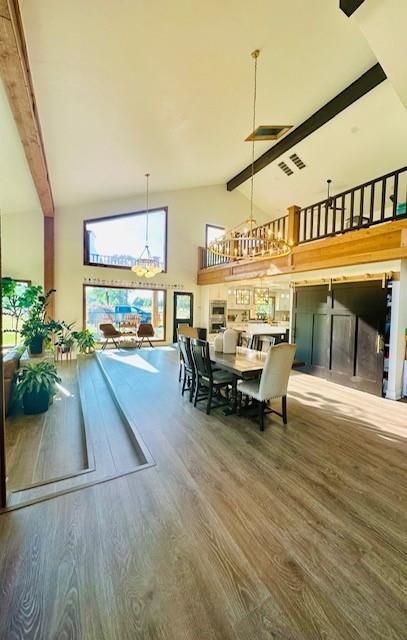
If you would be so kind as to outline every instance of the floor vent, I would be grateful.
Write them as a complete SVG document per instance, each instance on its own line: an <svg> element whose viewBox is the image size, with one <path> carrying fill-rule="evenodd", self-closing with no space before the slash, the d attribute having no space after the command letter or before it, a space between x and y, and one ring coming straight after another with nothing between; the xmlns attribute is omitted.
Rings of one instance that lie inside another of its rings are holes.
<svg viewBox="0 0 407 640"><path fill-rule="evenodd" d="M292 169L284 162L283 161L278 164L278 165L283 172L287 175L289 176L293 174L294 173Z"/></svg>
<svg viewBox="0 0 407 640"><path fill-rule="evenodd" d="M290 160L300 169L302 169L306 167L305 163L302 160L296 153L295 153L290 156Z"/></svg>

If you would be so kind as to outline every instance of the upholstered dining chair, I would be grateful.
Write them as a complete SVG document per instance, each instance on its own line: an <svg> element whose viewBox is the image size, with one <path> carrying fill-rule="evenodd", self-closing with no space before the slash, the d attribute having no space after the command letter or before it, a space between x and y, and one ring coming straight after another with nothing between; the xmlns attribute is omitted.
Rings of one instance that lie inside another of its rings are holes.
<svg viewBox="0 0 407 640"><path fill-rule="evenodd" d="M283 419L284 424L287 424L287 389L289 377L293 363L296 349L296 344L281 343L281 344L271 347L267 353L264 367L260 379L252 379L240 382L237 387L238 391L239 405L240 406L243 393L244 394L258 401L260 429L264 431L264 417L266 413L275 413ZM268 401L281 397L282 403L282 413L277 412L267 405Z"/></svg>
<svg viewBox="0 0 407 640"><path fill-rule="evenodd" d="M105 341L101 349L104 350L108 343L110 339L116 348L118 348L118 339L122 337L122 333L116 329L112 323L103 323L98 326L103 335Z"/></svg>
<svg viewBox="0 0 407 640"><path fill-rule="evenodd" d="M196 407L198 401L206 399L207 403L206 413L209 415L212 407L212 402L214 395L218 398L217 407L226 405L229 400L228 388L233 385L234 381L233 375L226 371L215 369L210 358L209 343L206 341L195 339L191 339L191 349L195 370L194 406ZM221 395L221 389L225 389L226 397L224 400Z"/></svg>
<svg viewBox="0 0 407 640"><path fill-rule="evenodd" d="M139 325L138 332L137 331L138 338L142 338L139 342L139 348L141 348L145 339L147 341L151 348L153 345L150 340L150 338L154 337L155 334L154 329L152 324L148 323L143 323Z"/></svg>

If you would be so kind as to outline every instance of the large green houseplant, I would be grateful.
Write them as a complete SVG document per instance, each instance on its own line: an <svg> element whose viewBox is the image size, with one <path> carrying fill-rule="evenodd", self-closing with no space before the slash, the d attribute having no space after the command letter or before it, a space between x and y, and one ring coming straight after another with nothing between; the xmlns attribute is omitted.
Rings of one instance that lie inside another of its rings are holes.
<svg viewBox="0 0 407 640"><path fill-rule="evenodd" d="M28 312L28 316L24 323L20 332L25 344L33 355L42 354L44 341L49 337L53 330L52 321L47 320L47 308L49 300L55 291L53 288L44 294L42 288L38 286L38 292Z"/></svg>
<svg viewBox="0 0 407 640"><path fill-rule="evenodd" d="M37 363L29 363L20 369L16 375L16 396L23 402L24 413L29 414L35 414L47 411L49 406L50 400L55 393L57 383L61 382L54 364L47 361L42 361Z"/></svg>
<svg viewBox="0 0 407 640"><path fill-rule="evenodd" d="M85 330L77 331L73 332L73 335L77 343L80 353L87 355L91 354L95 351L95 347L96 343L92 332L88 329L83 329Z"/></svg>
<svg viewBox="0 0 407 640"><path fill-rule="evenodd" d="M29 285L15 280L9 277L2 277L1 282L2 308L3 315L10 319L6 324L6 328L3 328L4 333L14 334L14 347L17 343L20 326L22 321L28 316L29 310L38 297L42 292L42 287L35 285Z"/></svg>

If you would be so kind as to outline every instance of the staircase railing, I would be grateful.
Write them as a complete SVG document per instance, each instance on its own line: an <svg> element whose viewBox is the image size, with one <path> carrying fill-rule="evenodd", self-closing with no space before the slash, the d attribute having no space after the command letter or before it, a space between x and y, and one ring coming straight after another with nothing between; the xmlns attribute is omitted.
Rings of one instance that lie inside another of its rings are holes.
<svg viewBox="0 0 407 640"><path fill-rule="evenodd" d="M258 239L264 239L268 237L270 230L272 234L283 239L287 239L288 227L288 214L279 218L270 221L263 225L259 225L253 229L254 236ZM206 248L200 247L199 250L199 261L198 268L201 269L226 264L232 261L231 259L220 256L214 254Z"/></svg>
<svg viewBox="0 0 407 640"><path fill-rule="evenodd" d="M306 207L300 210L299 244L310 241L340 234L360 228L364 228L392 220L399 219L407 216L406 206L407 198L407 166L342 192L322 201Z"/></svg>

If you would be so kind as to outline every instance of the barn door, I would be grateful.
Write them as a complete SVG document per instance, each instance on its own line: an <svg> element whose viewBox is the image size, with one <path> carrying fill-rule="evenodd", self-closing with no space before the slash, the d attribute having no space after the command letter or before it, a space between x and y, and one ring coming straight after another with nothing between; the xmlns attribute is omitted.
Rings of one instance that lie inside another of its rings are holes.
<svg viewBox="0 0 407 640"><path fill-rule="evenodd" d="M295 290L294 299L294 339L297 346L296 359L305 362L304 370L319 376L326 376L328 363L329 332L328 299L328 285L319 285L317 286L300 287Z"/></svg>

